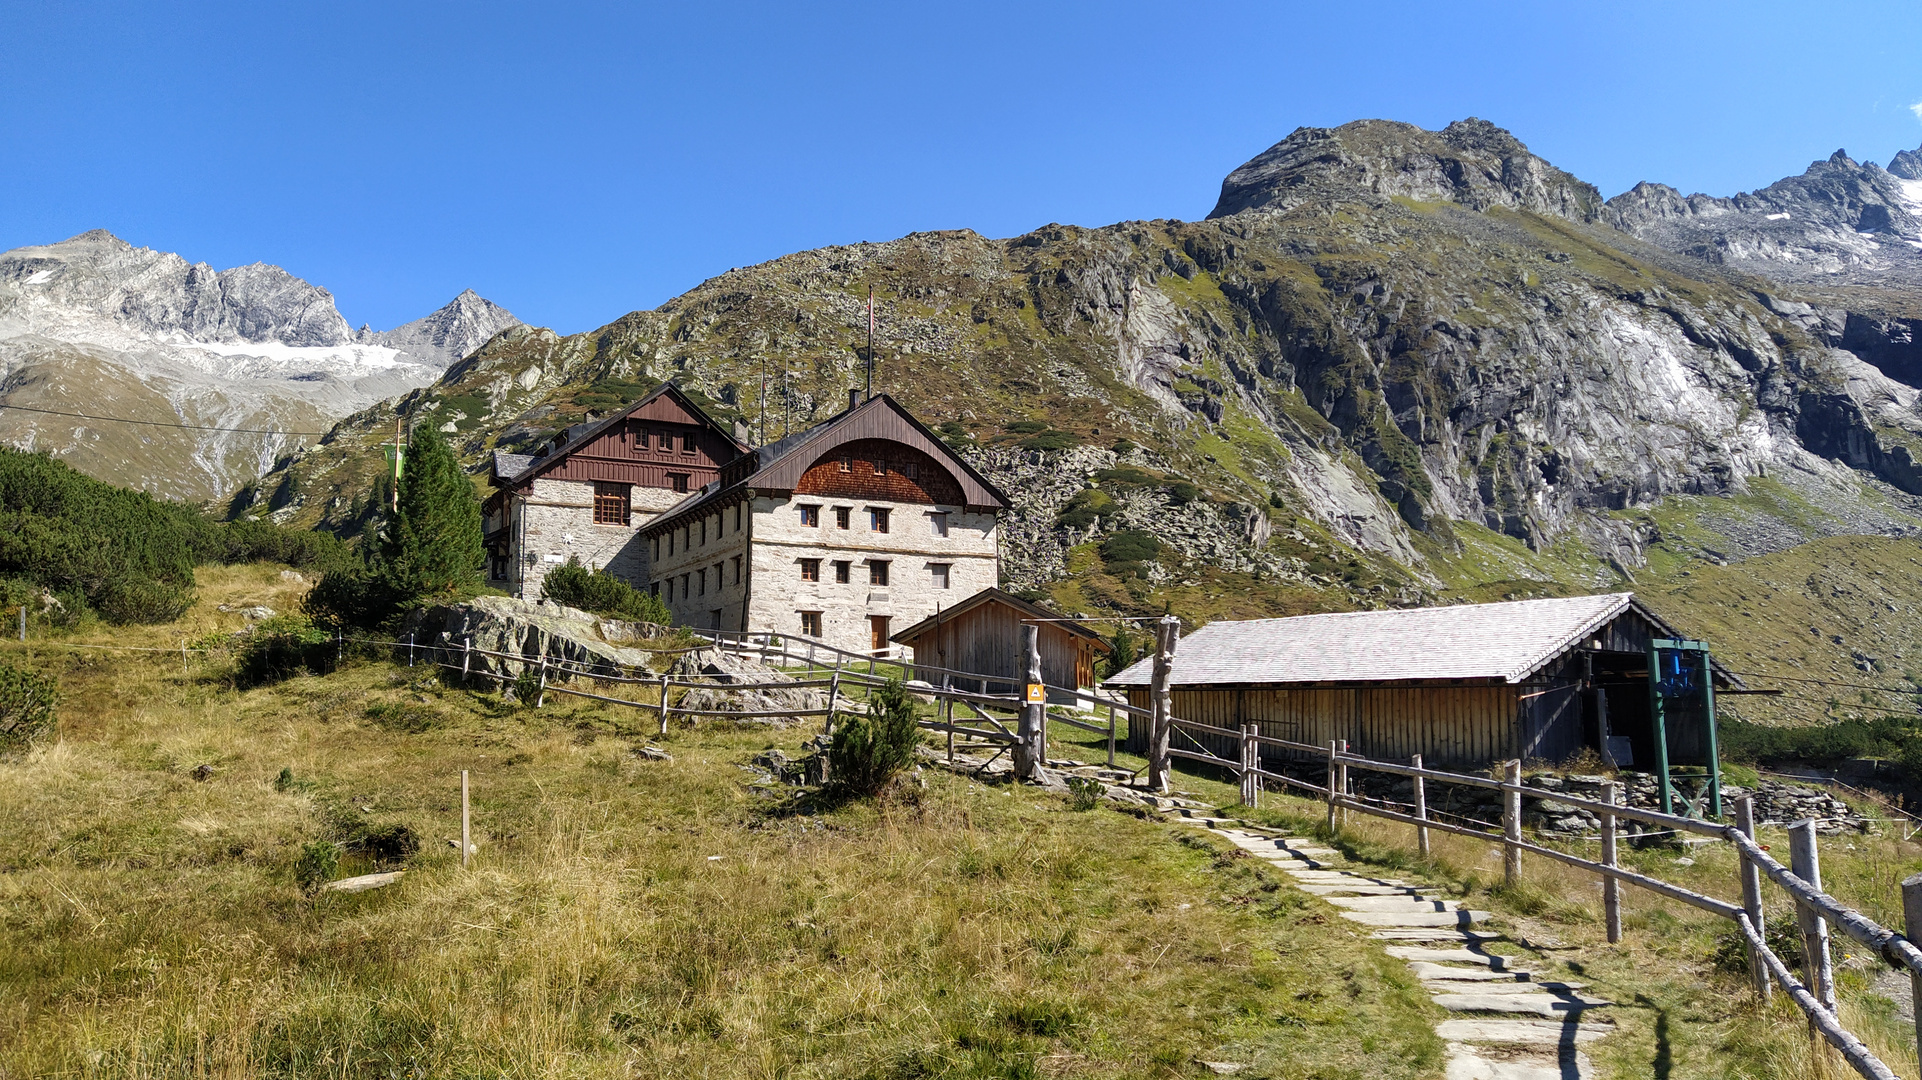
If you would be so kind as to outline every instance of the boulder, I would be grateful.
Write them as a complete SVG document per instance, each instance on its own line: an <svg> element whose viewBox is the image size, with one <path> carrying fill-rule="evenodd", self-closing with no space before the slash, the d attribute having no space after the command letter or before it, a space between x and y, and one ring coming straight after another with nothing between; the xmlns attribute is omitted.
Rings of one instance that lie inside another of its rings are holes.
<svg viewBox="0 0 1922 1080"><path fill-rule="evenodd" d="M740 714L743 721L784 726L810 718L798 716L756 716L752 713L816 712L828 708L828 692L814 688L735 690L731 686L781 684L802 681L747 657L715 649L706 649L680 655L668 670L673 677L697 680L713 686L686 690L676 707L725 714Z"/></svg>
<svg viewBox="0 0 1922 1080"><path fill-rule="evenodd" d="M470 672L513 678L545 657L550 666L550 680L573 675L622 675L647 666L653 654L626 645L672 636L672 628L610 620L556 603L484 595L462 603L423 609L411 615L403 629L413 634L416 647L439 648L441 663L461 664L464 643L471 641L474 651L467 656ZM487 656L483 651L507 655Z"/></svg>

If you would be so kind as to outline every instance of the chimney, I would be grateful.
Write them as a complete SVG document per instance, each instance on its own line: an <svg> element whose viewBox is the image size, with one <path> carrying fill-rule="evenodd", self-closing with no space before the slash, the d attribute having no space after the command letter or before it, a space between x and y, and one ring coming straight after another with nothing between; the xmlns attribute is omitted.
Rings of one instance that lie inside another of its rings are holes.
<svg viewBox="0 0 1922 1080"><path fill-rule="evenodd" d="M860 397L861 391L857 388L851 388L848 392L848 407L850 411L860 404Z"/></svg>

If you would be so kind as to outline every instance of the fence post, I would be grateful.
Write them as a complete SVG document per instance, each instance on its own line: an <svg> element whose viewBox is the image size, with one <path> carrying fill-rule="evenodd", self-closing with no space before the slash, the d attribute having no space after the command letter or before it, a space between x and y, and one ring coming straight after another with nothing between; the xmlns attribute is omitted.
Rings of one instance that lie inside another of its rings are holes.
<svg viewBox="0 0 1922 1080"><path fill-rule="evenodd" d="M1337 827L1337 765L1336 761L1340 740L1331 740L1328 745L1328 754L1326 774L1327 808L1327 827L1332 833Z"/></svg>
<svg viewBox="0 0 1922 1080"><path fill-rule="evenodd" d="M1521 863L1521 799L1519 788L1521 781L1521 760L1513 759L1505 763L1505 778L1503 823L1504 831L1504 881L1507 886L1514 887L1520 883Z"/></svg>
<svg viewBox="0 0 1922 1080"><path fill-rule="evenodd" d="M1827 1010L1835 1013L1836 1001L1826 920L1798 897L1796 904L1798 924L1802 934L1807 968L1808 989ZM1818 892L1822 889L1814 819L1805 819L1790 826L1792 872Z"/></svg>
<svg viewBox="0 0 1922 1080"><path fill-rule="evenodd" d="M19 640L25 642L27 638L27 609L24 600L19 611Z"/></svg>
<svg viewBox="0 0 1922 1080"><path fill-rule="evenodd" d="M463 663L462 668L464 680L470 675L472 645L471 636L464 638L463 651Z"/></svg>
<svg viewBox="0 0 1922 1080"><path fill-rule="evenodd" d="M1609 944L1618 944L1621 938L1620 882L1613 875L1604 875L1602 885L1606 934ZM1603 865L1612 869L1618 867L1618 816L1612 812L1604 812L1601 816L1601 848ZM1612 806L1619 803L1620 785L1614 782L1606 782L1602 789L1602 801Z"/></svg>
<svg viewBox="0 0 1922 1080"><path fill-rule="evenodd" d="M1413 788L1416 816L1420 821L1427 821L1427 811L1425 793L1425 778L1416 775L1413 779ZM1429 829L1424 825L1418 825L1416 831L1419 855L1425 860L1431 858L1431 845ZM1422 754L1414 754L1411 759L1412 766L1419 770L1424 768Z"/></svg>
<svg viewBox="0 0 1922 1080"><path fill-rule="evenodd" d="M461 775L461 864L464 869L468 866L471 848L470 831L469 770L462 770Z"/></svg>
<svg viewBox="0 0 1922 1080"><path fill-rule="evenodd" d="M666 735L668 730L668 690L669 674L663 670L659 680L659 735Z"/></svg>
<svg viewBox="0 0 1922 1080"><path fill-rule="evenodd" d="M1338 762L1338 786L1341 797L1345 800L1349 798L1351 794L1349 768L1347 762ZM1341 827L1346 828L1350 822L1350 812L1347 805L1340 806L1339 821ZM1349 744L1347 740L1339 740L1339 753L1345 755L1349 753Z"/></svg>
<svg viewBox="0 0 1922 1080"><path fill-rule="evenodd" d="M832 734L834 727L834 712L837 707L839 681L841 674L841 668L838 662L832 672L830 682L828 704L828 714L824 719L824 733Z"/></svg>
<svg viewBox="0 0 1922 1080"><path fill-rule="evenodd" d="M942 677L941 695L937 700L939 704L937 715L942 717L946 725L946 745L948 766L953 767L955 754L955 738L953 712L953 700L949 695L951 691L951 675L944 673Z"/></svg>
<svg viewBox="0 0 1922 1080"><path fill-rule="evenodd" d="M1241 801L1244 806L1256 808L1258 801L1258 786L1259 780L1254 771L1257 766L1254 759L1259 746L1254 741L1257 726L1252 722L1245 722L1242 726L1242 734L1240 750L1241 772Z"/></svg>
<svg viewBox="0 0 1922 1080"><path fill-rule="evenodd" d="M415 666L415 633L410 631L408 637L408 665L410 668Z"/></svg>
<svg viewBox="0 0 1922 1080"><path fill-rule="evenodd" d="M547 655L543 652L538 675L536 700L534 704L537 709L544 707L545 688L547 683L548 661Z"/></svg>
<svg viewBox="0 0 1922 1080"><path fill-rule="evenodd" d="M1014 772L1017 780L1038 779L1045 760L1045 747L1042 727L1045 710L1045 692L1041 703L1027 702L1027 693L1042 682L1038 646L1038 626L1028 622L1020 627L1019 667L1025 674L1022 690L1024 703L1020 709L1014 758Z"/></svg>
<svg viewBox="0 0 1922 1080"><path fill-rule="evenodd" d="M1764 915L1759 867L1744 853L1738 853L1744 908L1751 925L1759 936L1765 937ZM1771 981L1767 966L1763 958L1751 948L1749 954L1753 987L1759 999L1766 1003L1771 993ZM1735 803L1736 827L1751 841L1755 839L1755 831L1752 796L1745 795Z"/></svg>
<svg viewBox="0 0 1922 1080"><path fill-rule="evenodd" d="M1912 941L1922 940L1922 873L1905 878L1901 884L1904 910L1904 934ZM1911 971L1910 976L1913 1003L1916 1008L1916 1022L1918 1055L1922 1058L1922 973Z"/></svg>
<svg viewBox="0 0 1922 1080"><path fill-rule="evenodd" d="M1109 721L1110 719L1107 743L1107 766L1111 771L1115 766L1115 759L1117 724L1117 716L1114 704L1111 700L1108 704Z"/></svg>
<svg viewBox="0 0 1922 1080"><path fill-rule="evenodd" d="M344 630L337 630L337 642L336 665L337 669L344 661ZM185 658L185 644L183 640L183 667Z"/></svg>
<svg viewBox="0 0 1922 1080"><path fill-rule="evenodd" d="M1169 791L1169 748L1172 724L1172 698L1170 686L1179 622L1174 616L1163 616L1156 629L1156 651L1152 667L1151 692L1152 719L1151 723L1147 782L1151 791L1164 794Z"/></svg>

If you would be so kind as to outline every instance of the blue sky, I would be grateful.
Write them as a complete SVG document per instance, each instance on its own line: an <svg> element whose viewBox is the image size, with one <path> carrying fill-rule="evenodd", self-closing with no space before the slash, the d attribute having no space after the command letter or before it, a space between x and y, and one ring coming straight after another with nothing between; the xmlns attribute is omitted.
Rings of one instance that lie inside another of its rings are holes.
<svg viewBox="0 0 1922 1080"><path fill-rule="evenodd" d="M1897 3L1751 3L1003 4L940 5L225 3L80 4L38 1L0 4L0 250L98 229L219 267L266 260L332 290L346 318L384 328L420 316L470 286L529 321L572 333L660 303L715 273L810 247L958 226L1005 237L1045 224L1206 215L1225 173L1298 127L1385 116L1433 128L1472 114L1509 128L1541 155L1614 194L1644 178L1719 195L1760 187L1844 146L1859 161L1922 145L1921 5Z"/></svg>

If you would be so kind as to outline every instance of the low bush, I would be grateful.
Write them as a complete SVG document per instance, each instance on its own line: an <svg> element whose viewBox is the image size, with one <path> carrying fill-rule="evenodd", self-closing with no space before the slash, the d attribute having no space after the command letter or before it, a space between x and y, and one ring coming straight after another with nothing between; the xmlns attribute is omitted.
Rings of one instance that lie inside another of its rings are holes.
<svg viewBox="0 0 1922 1080"><path fill-rule="evenodd" d="M1089 777L1071 776L1065 780L1068 791L1069 808L1076 811L1089 811L1096 808L1105 791L1105 785L1100 781Z"/></svg>
<svg viewBox="0 0 1922 1080"><path fill-rule="evenodd" d="M1828 763L1864 756L1896 757L1907 744L1917 739L1914 720L1892 716L1866 720L1852 719L1816 726L1787 728L1768 726L1727 718L1718 720L1718 737L1722 756L1732 762L1763 763L1782 761Z"/></svg>
<svg viewBox="0 0 1922 1080"><path fill-rule="evenodd" d="M1017 421L1004 425L1004 430L1013 434L1030 435L1039 433L1049 429L1049 425L1039 421Z"/></svg>
<svg viewBox="0 0 1922 1080"><path fill-rule="evenodd" d="M1139 655L1135 638L1124 628L1116 632L1109 640L1110 651L1105 660L1106 674L1110 677L1117 675L1134 664Z"/></svg>
<svg viewBox="0 0 1922 1080"><path fill-rule="evenodd" d="M899 773L910 764L921 736L910 697L900 679L893 679L874 691L868 699L869 714L840 717L829 751L830 780L837 789L856 796L876 796Z"/></svg>
<svg viewBox="0 0 1922 1080"><path fill-rule="evenodd" d="M1057 451L1069 449L1080 444L1080 439L1072 433L1059 430L1049 429L1019 440L1018 445L1024 449L1042 451Z"/></svg>
<svg viewBox="0 0 1922 1080"><path fill-rule="evenodd" d="M576 558L570 558L568 562L548 573L543 580L543 595L545 599L600 615L636 622L672 625L672 615L658 597L635 589L626 582L604 571L590 571Z"/></svg>
<svg viewBox="0 0 1922 1080"><path fill-rule="evenodd" d="M1161 553L1162 544L1153 534L1143 530L1133 529L1115 532L1100 545L1100 554L1106 563L1137 563L1151 561Z"/></svg>
<svg viewBox="0 0 1922 1080"><path fill-rule="evenodd" d="M332 636L305 615L285 615L262 621L243 639L236 652L237 666L237 681L246 686L262 685L305 673L322 674L331 666L335 648Z"/></svg>
<svg viewBox="0 0 1922 1080"><path fill-rule="evenodd" d="M0 663L0 753L16 752L52 734L56 730L57 679L28 669Z"/></svg>
<svg viewBox="0 0 1922 1080"><path fill-rule="evenodd" d="M1080 530L1095 524L1100 517L1114 513L1119 508L1114 499L1105 492L1097 488L1089 488L1077 493L1057 516L1056 524L1060 527Z"/></svg>
<svg viewBox="0 0 1922 1080"><path fill-rule="evenodd" d="M293 868L293 875L297 885L305 895L311 897L317 894L325 884L332 880L338 869L341 852L339 846L329 841L316 840L305 844L297 854Z"/></svg>

